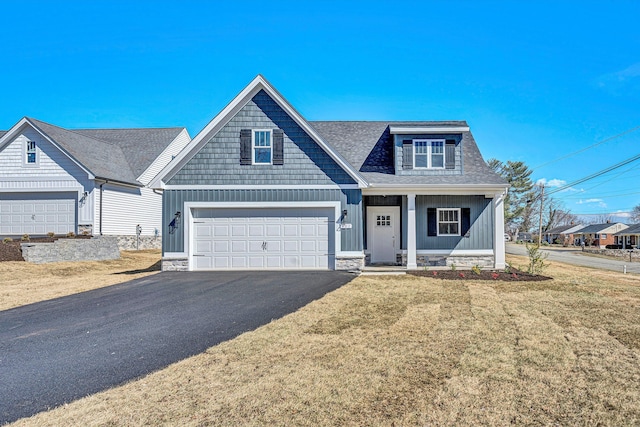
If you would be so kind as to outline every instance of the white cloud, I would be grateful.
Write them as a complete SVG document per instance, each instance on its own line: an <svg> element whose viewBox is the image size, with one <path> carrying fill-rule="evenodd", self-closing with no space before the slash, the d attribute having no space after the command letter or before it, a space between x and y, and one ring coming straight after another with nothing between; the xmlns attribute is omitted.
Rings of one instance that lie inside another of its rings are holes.
<svg viewBox="0 0 640 427"><path fill-rule="evenodd" d="M558 179L554 179L548 180L545 178L540 178L536 183L536 185L543 185L547 187L560 187L566 185L566 181L564 180Z"/></svg>
<svg viewBox="0 0 640 427"><path fill-rule="evenodd" d="M596 198L592 198L590 199L582 200L582 199L575 203L580 204L597 204L598 206L599 207L604 208L608 207L607 206L603 199Z"/></svg>
<svg viewBox="0 0 640 427"><path fill-rule="evenodd" d="M635 63L624 69L605 74L595 79L595 85L599 88L607 91L615 95L623 95L631 89L639 88L640 76L640 61L639 63Z"/></svg>
<svg viewBox="0 0 640 427"><path fill-rule="evenodd" d="M630 212L621 211L617 211L612 214L613 215L617 217L625 218L629 218L632 216Z"/></svg>

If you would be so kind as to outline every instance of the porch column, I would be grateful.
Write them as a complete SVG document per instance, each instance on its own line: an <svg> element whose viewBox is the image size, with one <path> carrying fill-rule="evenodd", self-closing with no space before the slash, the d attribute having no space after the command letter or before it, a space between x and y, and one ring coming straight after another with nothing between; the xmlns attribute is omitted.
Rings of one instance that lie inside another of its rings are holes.
<svg viewBox="0 0 640 427"><path fill-rule="evenodd" d="M407 270L417 270L416 241L416 225L415 204L416 194L407 194L407 205L408 209L407 222Z"/></svg>
<svg viewBox="0 0 640 427"><path fill-rule="evenodd" d="M494 210L494 268L499 269L504 269L506 265L505 254L504 222L504 194L499 194L494 196L493 200Z"/></svg>

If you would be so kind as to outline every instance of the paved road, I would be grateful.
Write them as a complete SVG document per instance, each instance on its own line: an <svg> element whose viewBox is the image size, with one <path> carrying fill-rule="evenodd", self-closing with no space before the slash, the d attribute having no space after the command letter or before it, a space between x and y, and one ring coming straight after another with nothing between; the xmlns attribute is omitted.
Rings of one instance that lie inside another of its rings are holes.
<svg viewBox="0 0 640 427"><path fill-rule="evenodd" d="M640 263L636 262L622 261L597 257L595 256L584 255L580 249L571 250L555 248L547 248L543 247L541 250L548 254L548 260L561 262L580 266L584 266L594 268L622 272L625 265L628 273L640 273ZM510 254L521 255L527 256L526 246L517 244L506 244L506 252Z"/></svg>
<svg viewBox="0 0 640 427"><path fill-rule="evenodd" d="M175 273L163 272L152 276L105 288L0 312L0 425L120 384L166 366L288 314L350 281L355 276L342 272L261 272Z"/></svg>

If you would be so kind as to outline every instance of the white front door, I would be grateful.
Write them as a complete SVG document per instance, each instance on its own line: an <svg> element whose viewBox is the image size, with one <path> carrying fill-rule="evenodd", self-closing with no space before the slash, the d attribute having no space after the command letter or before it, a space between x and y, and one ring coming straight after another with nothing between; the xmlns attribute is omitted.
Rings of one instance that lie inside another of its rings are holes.
<svg viewBox="0 0 640 427"><path fill-rule="evenodd" d="M400 242L400 207L396 206L376 206L367 208L367 245L371 255L371 263L396 263L396 254L398 250Z"/></svg>

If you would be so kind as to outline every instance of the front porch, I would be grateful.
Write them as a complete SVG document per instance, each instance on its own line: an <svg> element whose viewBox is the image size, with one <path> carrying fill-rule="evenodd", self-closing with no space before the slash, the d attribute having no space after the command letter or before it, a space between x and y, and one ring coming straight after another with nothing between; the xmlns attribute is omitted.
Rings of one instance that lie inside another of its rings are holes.
<svg viewBox="0 0 640 427"><path fill-rule="evenodd" d="M368 192L364 194L363 210L364 220L364 237L365 271L372 268L399 268L409 270L415 270L421 268L470 268L474 266L500 269L505 267L502 194L430 194L426 192L421 193L389 194L373 194Z"/></svg>

